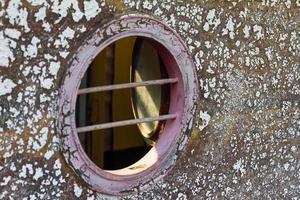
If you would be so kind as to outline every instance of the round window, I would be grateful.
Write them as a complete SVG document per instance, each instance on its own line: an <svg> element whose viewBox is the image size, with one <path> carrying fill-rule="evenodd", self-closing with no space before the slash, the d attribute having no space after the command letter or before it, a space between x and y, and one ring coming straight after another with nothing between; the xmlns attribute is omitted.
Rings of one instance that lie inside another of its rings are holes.
<svg viewBox="0 0 300 200"><path fill-rule="evenodd" d="M164 175L172 166L175 162L178 154L186 144L188 135L192 128L193 118L197 96L197 79L193 63L186 47L178 35L170 28L158 21L147 16L124 16L105 25L100 29L79 48L68 69L61 89L58 126L61 134L64 155L66 160L78 175L96 191L110 194L119 195L124 193L137 191L150 185L156 179Z"/></svg>

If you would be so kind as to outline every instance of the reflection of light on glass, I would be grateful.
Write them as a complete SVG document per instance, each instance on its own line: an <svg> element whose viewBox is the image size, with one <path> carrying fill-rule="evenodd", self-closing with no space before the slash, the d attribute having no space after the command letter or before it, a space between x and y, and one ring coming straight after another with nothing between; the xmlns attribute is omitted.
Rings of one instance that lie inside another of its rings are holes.
<svg viewBox="0 0 300 200"><path fill-rule="evenodd" d="M138 116L142 118L146 117L157 116L159 115L160 103L160 95L158 97L157 93L159 92L160 93L160 86L149 86L145 87L139 87L135 89L136 91L136 97L135 95L136 101L136 111ZM143 123L142 125L145 132L150 134L156 127L158 123L159 122L152 122L148 123ZM136 80L137 82L142 81L144 81L141 77L139 72L137 71L136 70L135 77L136 75Z"/></svg>
<svg viewBox="0 0 300 200"><path fill-rule="evenodd" d="M160 79L161 77L161 71L160 61L156 51L149 43L143 40L137 45L140 45L134 56L135 56L133 66L133 73L134 81L139 82ZM145 87L139 87L134 89L134 94L133 96L134 100L134 104L135 114L137 118L141 118L157 116L160 114L161 96L161 86L149 86ZM142 133L146 138L150 138L155 130L158 126L159 122L155 121L155 122L144 123L138 125Z"/></svg>
<svg viewBox="0 0 300 200"><path fill-rule="evenodd" d="M153 99L153 97L151 93L153 93L153 89L155 90L160 89L159 86L149 86L145 87L140 87L136 88L136 93L138 97L139 100L141 100L139 103L138 111L140 111L145 116L157 115L159 114L159 103L160 103L158 98ZM138 71L137 70L136 76L136 80L139 81L143 81Z"/></svg>

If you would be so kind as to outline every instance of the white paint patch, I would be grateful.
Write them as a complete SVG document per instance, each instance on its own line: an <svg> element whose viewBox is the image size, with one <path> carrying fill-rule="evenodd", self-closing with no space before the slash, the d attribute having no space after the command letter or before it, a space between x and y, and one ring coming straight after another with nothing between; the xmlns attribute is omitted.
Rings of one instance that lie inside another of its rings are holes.
<svg viewBox="0 0 300 200"><path fill-rule="evenodd" d="M69 46L68 40L66 39L73 39L75 34L75 31L69 27L67 27L59 36L60 39L55 40L54 45L58 48L59 46L66 47L68 48Z"/></svg>
<svg viewBox="0 0 300 200"><path fill-rule="evenodd" d="M249 38L250 34L251 27L247 25L243 28L244 37L247 38Z"/></svg>
<svg viewBox="0 0 300 200"><path fill-rule="evenodd" d="M82 20L83 15L84 15L82 11L79 9L78 4L73 4L73 7L76 7L75 12L72 13L72 17L75 22L78 22L81 18Z"/></svg>
<svg viewBox="0 0 300 200"><path fill-rule="evenodd" d="M53 12L60 15L59 19L54 22L57 23L61 21L61 19L62 19L67 16L67 15L70 11L69 10L71 9L76 11L74 12L72 12L72 17L75 22L78 22L83 16L83 14L79 8L77 0L65 0L59 1L61 0L54 0L54 1L51 8L52 8L52 12Z"/></svg>
<svg viewBox="0 0 300 200"><path fill-rule="evenodd" d="M87 30L85 26L83 24L79 29L80 32L82 33L86 31Z"/></svg>
<svg viewBox="0 0 300 200"><path fill-rule="evenodd" d="M94 0L89 0L91 1L84 1L84 11L86 19L89 20L95 17L101 10L101 8L99 6L98 2Z"/></svg>
<svg viewBox="0 0 300 200"><path fill-rule="evenodd" d="M95 197L93 196L89 196L88 195L87 200L95 200Z"/></svg>
<svg viewBox="0 0 300 200"><path fill-rule="evenodd" d="M10 39L4 37L3 31L0 31L0 66L4 67L8 67L10 62L13 62L15 59L14 55L10 47L10 44L11 40L8 40Z"/></svg>
<svg viewBox="0 0 300 200"><path fill-rule="evenodd" d="M4 31L5 35L11 38L15 39L19 39L21 35L21 32L16 29L6 28Z"/></svg>
<svg viewBox="0 0 300 200"><path fill-rule="evenodd" d="M211 9L213 10L209 10L209 11L206 18L207 22L205 24L203 28L205 31L209 31L209 30L211 26L213 31L221 22L220 18L217 17L215 13L215 9Z"/></svg>
<svg viewBox="0 0 300 200"><path fill-rule="evenodd" d="M34 36L31 41L31 44L28 45L26 49L24 46L21 46L21 48L24 52L24 56L30 58L35 58L37 56L38 50L38 43L40 43L40 39L38 39L38 38Z"/></svg>
<svg viewBox="0 0 300 200"><path fill-rule="evenodd" d="M63 52L59 52L59 53L62 58L66 58L69 54L70 53L65 51Z"/></svg>
<svg viewBox="0 0 300 200"><path fill-rule="evenodd" d="M258 40L263 38L264 34L263 36L262 30L262 26L256 25L254 25L253 30L256 34L256 37Z"/></svg>
<svg viewBox="0 0 300 200"><path fill-rule="evenodd" d="M260 97L261 93L258 91L257 90L256 95L257 98Z"/></svg>
<svg viewBox="0 0 300 200"><path fill-rule="evenodd" d="M11 115L13 118L17 117L20 113L20 111L19 111L15 108L14 107L10 107L9 110L11 114Z"/></svg>
<svg viewBox="0 0 300 200"><path fill-rule="evenodd" d="M76 184L74 184L74 192L75 196L79 198L81 196L82 192L83 191L81 187Z"/></svg>
<svg viewBox="0 0 300 200"><path fill-rule="evenodd" d="M44 20L46 16L46 7L41 7L37 13L34 14L36 15L34 15L36 19L36 21L44 21Z"/></svg>
<svg viewBox="0 0 300 200"><path fill-rule="evenodd" d="M46 89L50 89L52 87L53 83L53 79L47 78L45 79L41 79L41 87L45 88Z"/></svg>
<svg viewBox="0 0 300 200"><path fill-rule="evenodd" d="M210 9L206 18L209 22L212 22L215 17L215 9L212 9L211 11Z"/></svg>
<svg viewBox="0 0 300 200"><path fill-rule="evenodd" d="M9 19L9 23L13 25L19 25L24 27L26 33L30 31L27 21L28 13L26 8L20 8L20 4L21 6L22 4L21 0L10 0L6 11L8 19Z"/></svg>
<svg viewBox="0 0 300 200"><path fill-rule="evenodd" d="M3 80L3 77L0 77L0 96L7 95L5 94L10 94L15 87L17 86L12 80L8 79Z"/></svg>
<svg viewBox="0 0 300 200"><path fill-rule="evenodd" d="M155 5L156 7L157 1L156 0L149 2L151 1L145 0L143 3L143 8L146 9L151 10Z"/></svg>
<svg viewBox="0 0 300 200"><path fill-rule="evenodd" d="M26 178L27 176L27 174L33 174L33 171L32 164L25 164L27 165L23 165L21 171L20 169L19 177L22 178Z"/></svg>
<svg viewBox="0 0 300 200"><path fill-rule="evenodd" d="M57 176L61 175L61 167L62 167L61 163L59 159L57 159L54 164L53 168L55 171L55 175Z"/></svg>
<svg viewBox="0 0 300 200"><path fill-rule="evenodd" d="M43 22L42 26L46 32L50 32L51 31L51 27L49 23L45 21L46 15L46 7L41 7L37 13L34 14L36 15L34 15L36 19L36 21L41 21Z"/></svg>
<svg viewBox="0 0 300 200"><path fill-rule="evenodd" d="M11 180L11 176L6 176L8 177L3 177L3 182L0 183L0 186L7 186L8 182Z"/></svg>
<svg viewBox="0 0 300 200"><path fill-rule="evenodd" d="M176 200L187 200L188 199L186 194L182 193L178 193Z"/></svg>
<svg viewBox="0 0 300 200"><path fill-rule="evenodd" d="M291 149L293 152L297 152L297 147L296 146L292 146Z"/></svg>
<svg viewBox="0 0 300 200"><path fill-rule="evenodd" d="M43 176L43 169L39 167L39 169L38 167L35 171L35 173L33 177L34 180L37 180Z"/></svg>
<svg viewBox="0 0 300 200"><path fill-rule="evenodd" d="M35 138L34 140L32 137L29 138L28 142L29 148L30 146L33 150L38 151L40 150L46 145L48 137L48 127L43 127L39 132L39 133Z"/></svg>
<svg viewBox="0 0 300 200"><path fill-rule="evenodd" d="M286 172L287 171L289 170L290 164L289 163L285 163L283 166Z"/></svg>
<svg viewBox="0 0 300 200"><path fill-rule="evenodd" d="M269 61L271 61L273 58L273 51L271 47L269 47L265 49L265 53Z"/></svg>
<svg viewBox="0 0 300 200"><path fill-rule="evenodd" d="M247 8L244 8L244 10L240 11L240 15L239 13L240 18L246 18L247 15L249 11Z"/></svg>
<svg viewBox="0 0 300 200"><path fill-rule="evenodd" d="M41 94L40 97L40 103L46 103L44 102L49 101L52 99L45 94Z"/></svg>
<svg viewBox="0 0 300 200"><path fill-rule="evenodd" d="M208 126L210 119L211 121L211 117L206 110L205 112L201 111L200 111L200 117L202 121L202 123L199 127L200 130L202 130L206 127Z"/></svg>
<svg viewBox="0 0 300 200"><path fill-rule="evenodd" d="M48 5L47 0L27 0L28 2L34 6L47 5Z"/></svg>
<svg viewBox="0 0 300 200"><path fill-rule="evenodd" d="M208 22L206 22L203 27L203 30L207 32L209 31L209 26Z"/></svg>
<svg viewBox="0 0 300 200"><path fill-rule="evenodd" d="M258 39L258 40L264 37L263 33L262 32L262 27L257 25L254 25L253 28L254 33L256 33L256 39Z"/></svg>
<svg viewBox="0 0 300 200"><path fill-rule="evenodd" d="M243 160L242 159L238 160L233 166L233 169L237 170L236 171L241 173L241 176L243 176L246 172Z"/></svg>
<svg viewBox="0 0 300 200"><path fill-rule="evenodd" d="M48 131L49 131L48 127L43 127L40 131L39 135L38 140L40 144L40 148L42 148L47 143L48 135Z"/></svg>
<svg viewBox="0 0 300 200"><path fill-rule="evenodd" d="M228 19L226 26L222 31L222 35L226 35L229 34L230 39L234 39L235 34L234 29L235 24L232 16L229 16Z"/></svg>
<svg viewBox="0 0 300 200"><path fill-rule="evenodd" d="M54 155L54 151L52 150L48 150L45 154L44 156L46 159L47 160L48 160Z"/></svg>
<svg viewBox="0 0 300 200"><path fill-rule="evenodd" d="M60 67L60 62L51 62L50 64L49 71L51 75L56 76L58 71Z"/></svg>
<svg viewBox="0 0 300 200"><path fill-rule="evenodd" d="M291 7L291 0L286 0L284 1L287 8L290 9Z"/></svg>

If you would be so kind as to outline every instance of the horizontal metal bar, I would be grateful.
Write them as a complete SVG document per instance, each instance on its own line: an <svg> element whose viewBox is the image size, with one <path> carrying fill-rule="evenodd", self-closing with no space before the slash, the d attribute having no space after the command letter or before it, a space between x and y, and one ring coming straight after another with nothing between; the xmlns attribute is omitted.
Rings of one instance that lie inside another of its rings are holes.
<svg viewBox="0 0 300 200"><path fill-rule="evenodd" d="M86 94L91 93L107 91L122 89L132 88L137 87L155 85L160 85L174 83L178 82L178 78L168 78L170 79L165 79L153 80L141 82L135 82L122 84L118 84L103 86L94 87L81 89L78 91L78 95Z"/></svg>
<svg viewBox="0 0 300 200"><path fill-rule="evenodd" d="M79 133L93 131L98 130L111 128L124 126L137 124L149 122L165 120L178 118L177 117L177 114L166 114L168 115L163 115L155 117L144 118L138 119L134 119L121 121L106 123L101 124L82 127L77 128L77 132Z"/></svg>

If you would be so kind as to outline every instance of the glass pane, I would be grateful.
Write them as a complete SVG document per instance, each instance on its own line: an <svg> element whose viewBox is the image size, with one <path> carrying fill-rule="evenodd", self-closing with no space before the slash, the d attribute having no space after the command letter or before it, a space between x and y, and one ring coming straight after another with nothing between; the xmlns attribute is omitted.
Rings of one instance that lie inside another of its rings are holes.
<svg viewBox="0 0 300 200"><path fill-rule="evenodd" d="M159 57L155 48L148 42L141 38L139 38L136 42L133 55L132 70L132 82L138 82L152 80L161 79L162 76L161 71L161 63ZM132 98L134 113L136 118L143 118L156 116L160 115L161 96L162 90L161 86L155 85L156 86L139 87L132 89ZM138 126L142 134L146 138L150 138L154 134L159 125L159 122L150 122L148 123L139 124Z"/></svg>

